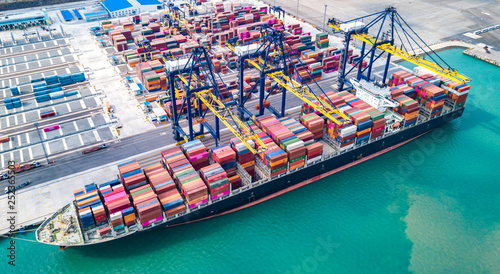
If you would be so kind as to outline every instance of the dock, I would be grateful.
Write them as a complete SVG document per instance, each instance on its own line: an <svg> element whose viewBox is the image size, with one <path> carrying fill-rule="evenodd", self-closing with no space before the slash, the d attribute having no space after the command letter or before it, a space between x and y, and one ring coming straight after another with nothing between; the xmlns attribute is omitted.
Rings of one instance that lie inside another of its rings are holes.
<svg viewBox="0 0 500 274"><path fill-rule="evenodd" d="M500 66L500 51L493 48L489 48L489 53L486 52L482 43L474 44L468 42L457 40L453 40L449 41L441 42L428 46L434 51L437 52L453 48L464 48L463 53L470 56L497 66ZM392 62L397 63L404 61L403 59L394 56L390 58ZM420 56L425 53L421 50L415 50L415 54Z"/></svg>

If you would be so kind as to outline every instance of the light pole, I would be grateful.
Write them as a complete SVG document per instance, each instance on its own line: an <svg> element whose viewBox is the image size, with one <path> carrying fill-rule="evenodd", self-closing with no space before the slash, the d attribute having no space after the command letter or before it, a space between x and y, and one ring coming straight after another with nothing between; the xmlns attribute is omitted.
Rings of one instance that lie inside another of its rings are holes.
<svg viewBox="0 0 500 274"><path fill-rule="evenodd" d="M297 0L297 8L296 17L298 20L299 10L299 0Z"/></svg>
<svg viewBox="0 0 500 274"><path fill-rule="evenodd" d="M37 133L40 139L40 140L43 150L47 163L48 164L50 164L50 162L48 158L48 157L43 141L42 137L39 131L38 124L39 123L34 123L33 125L35 126Z"/></svg>
<svg viewBox="0 0 500 274"><path fill-rule="evenodd" d="M325 31L325 27L326 17L327 5L325 5L324 17L323 24L323 29L322 27L323 31Z"/></svg>

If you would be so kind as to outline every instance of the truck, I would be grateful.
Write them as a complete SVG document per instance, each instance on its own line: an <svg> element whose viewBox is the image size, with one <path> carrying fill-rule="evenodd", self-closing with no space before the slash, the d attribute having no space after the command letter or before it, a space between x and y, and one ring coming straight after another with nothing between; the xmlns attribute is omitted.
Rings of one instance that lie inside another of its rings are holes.
<svg viewBox="0 0 500 274"><path fill-rule="evenodd" d="M9 178L9 177L8 173L1 173L0 176L0 181L4 180Z"/></svg>
<svg viewBox="0 0 500 274"><path fill-rule="evenodd" d="M14 187L14 189L10 188L9 190L9 187L5 187L4 192L6 194L8 194L10 192L15 193L15 191L30 184L31 182L29 181L27 181L23 183Z"/></svg>
<svg viewBox="0 0 500 274"><path fill-rule="evenodd" d="M34 162L27 164L22 165L22 166L18 164L14 169L11 170L15 173L19 173L22 172L35 168L41 167L42 165L38 162L34 161Z"/></svg>
<svg viewBox="0 0 500 274"><path fill-rule="evenodd" d="M107 145L103 143L104 144L98 145L100 146L95 146L91 148L83 150L82 153L83 154L91 153L92 152L103 149L107 148Z"/></svg>

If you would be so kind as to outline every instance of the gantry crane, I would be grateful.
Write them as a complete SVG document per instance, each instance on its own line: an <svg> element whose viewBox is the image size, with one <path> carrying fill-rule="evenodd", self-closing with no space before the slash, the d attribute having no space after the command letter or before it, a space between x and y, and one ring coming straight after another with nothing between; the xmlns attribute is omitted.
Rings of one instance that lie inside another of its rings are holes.
<svg viewBox="0 0 500 274"><path fill-rule="evenodd" d="M258 46L254 46L254 50L247 50L242 54L240 50L246 46L236 48L233 44L229 48L239 55L240 75L240 95L241 101L239 105L243 107L245 101L242 84L243 78L244 62L247 62L254 67L261 73L258 82L260 85L259 108L259 116L264 114L264 101L270 95L272 90L265 96L265 80L266 76L277 84L274 85L282 88L282 100L281 113L272 107L267 108L278 117L283 117L285 112L286 92L291 93L335 123L341 125L351 122L349 118L335 107L328 97L324 95L324 99L314 93L308 83L302 84L292 78L289 74L289 68L297 73L299 80L303 79L298 73L298 68L304 65L293 51L286 41L282 31L267 27L263 31L262 37ZM313 79L314 83L321 92L326 95L326 94L316 81ZM298 66L293 62L292 58L298 59ZM251 90L252 91L257 87L257 83Z"/></svg>
<svg viewBox="0 0 500 274"><path fill-rule="evenodd" d="M192 140L196 138L196 135L202 135L205 127L209 130L216 140L216 145L220 137L219 122L222 122L252 153L256 154L266 151L267 147L252 129L247 121L242 121L231 111L231 107L239 108L232 98L223 98L218 86L220 83L224 85L221 78L214 70L213 64L206 49L201 46L194 49L191 55L184 66L167 72L169 76L170 92L172 100L173 115L172 124L176 140ZM185 96L182 103L181 110L186 106L189 132L185 133L179 125L180 112L178 113L176 105L176 89L175 84L177 79L184 83ZM198 101L197 105L200 116L200 132L193 132L193 123L191 107L191 97ZM211 126L204 118L209 109L215 116L215 131ZM199 77L201 73L206 74L208 81L203 80ZM259 148L255 148L247 141L252 140ZM208 62L205 67L200 62L204 59ZM204 112L202 108L202 104L208 107Z"/></svg>
<svg viewBox="0 0 500 274"><path fill-rule="evenodd" d="M362 78L370 80L373 63L385 53L387 53L386 64L382 80L385 84L391 56L393 55L434 72L458 83L466 83L470 81L468 77L459 73L449 65L433 51L407 23L397 11L395 7L389 7L382 11L347 21L343 21L333 18L329 20L328 25L337 31L341 32L345 35L344 46L339 73L339 90L343 90L347 75L352 71L354 67L359 66L357 77L358 81ZM347 53L351 38L356 38L363 42L359 59L348 72L346 72L347 58ZM375 37L369 36L368 31L370 27L380 26ZM370 58L366 68L363 70L361 65L363 61L370 53ZM418 56L415 50L421 50L425 57ZM366 24L361 21L376 17ZM372 46L365 54L367 44ZM375 57L377 48L381 52ZM395 44L397 37L399 49ZM362 73L367 70L366 76ZM409 53L411 50L413 54Z"/></svg>

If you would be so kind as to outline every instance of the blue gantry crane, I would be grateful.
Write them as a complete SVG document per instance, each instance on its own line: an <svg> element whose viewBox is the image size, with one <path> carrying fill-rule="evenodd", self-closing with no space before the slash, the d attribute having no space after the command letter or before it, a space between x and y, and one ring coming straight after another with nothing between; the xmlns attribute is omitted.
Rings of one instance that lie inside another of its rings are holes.
<svg viewBox="0 0 500 274"><path fill-rule="evenodd" d="M175 69L167 70L170 85L169 89L172 100L173 117L172 118L172 127L174 131L175 139L179 141L190 141L204 134L204 129L207 129L215 139L217 146L220 135L220 121L253 153L256 154L267 150L266 146L252 129L246 120L241 120L230 108L234 108L241 112L240 108L229 93L222 94L221 87L228 90L219 74L215 72L214 66L206 48L201 46L194 49L184 65L175 67ZM196 132L193 129L193 118L194 114L192 110L191 100L195 100L195 106L199 118L196 122L200 124L200 130ZM186 114L188 122L188 133L185 132L180 125L180 118L185 105L187 109ZM178 89L183 89L185 93L180 110L177 110L176 101L178 99L176 95ZM210 125L205 117L209 111L215 115L215 129ZM258 144L258 149L248 141L252 140L254 144ZM203 106L207 107L203 111ZM175 87L180 84L183 86Z"/></svg>
<svg viewBox="0 0 500 274"><path fill-rule="evenodd" d="M283 117L285 114L287 92L291 93L335 123L340 124L344 124L350 122L349 118L336 108L327 96L322 97L315 94L311 85L321 92L322 94L327 95L317 82L316 82L307 69L305 69L311 81L310 85L298 72L298 68L305 67L305 65L287 43L283 31L264 26L259 40L259 44L255 45L242 46L228 45L239 57L240 105L242 111L249 112L244 107L246 100L257 86L259 86L259 94L258 115L264 115L264 102L270 95L275 88L281 88L281 110L279 111L272 106L266 108L278 117ZM257 83L248 94L248 96L244 96L243 85L245 62L254 67L261 73ZM266 95L265 86L266 77L275 83L270 91ZM296 79L291 78L293 73L296 73Z"/></svg>
<svg viewBox="0 0 500 274"><path fill-rule="evenodd" d="M335 30L345 35L344 44L339 71L339 91L344 89L344 85L348 84L347 76L355 67L360 66L356 77L358 80L363 79L370 80L374 62L387 52L387 57L383 75L382 82L386 82L391 56L393 55L410 62L423 67L459 83L465 83L471 81L467 76L460 74L437 55L409 25L397 11L395 7L388 7L385 10L347 21L341 21L335 18L329 20L328 25ZM349 45L352 38L358 39L362 41L361 53L360 56L350 69L346 71ZM376 36L373 37L368 34L369 28L378 28ZM366 68L362 68L362 61L369 56ZM423 56L419 56L418 51L422 51ZM363 23L367 20L371 20L367 23Z"/></svg>

